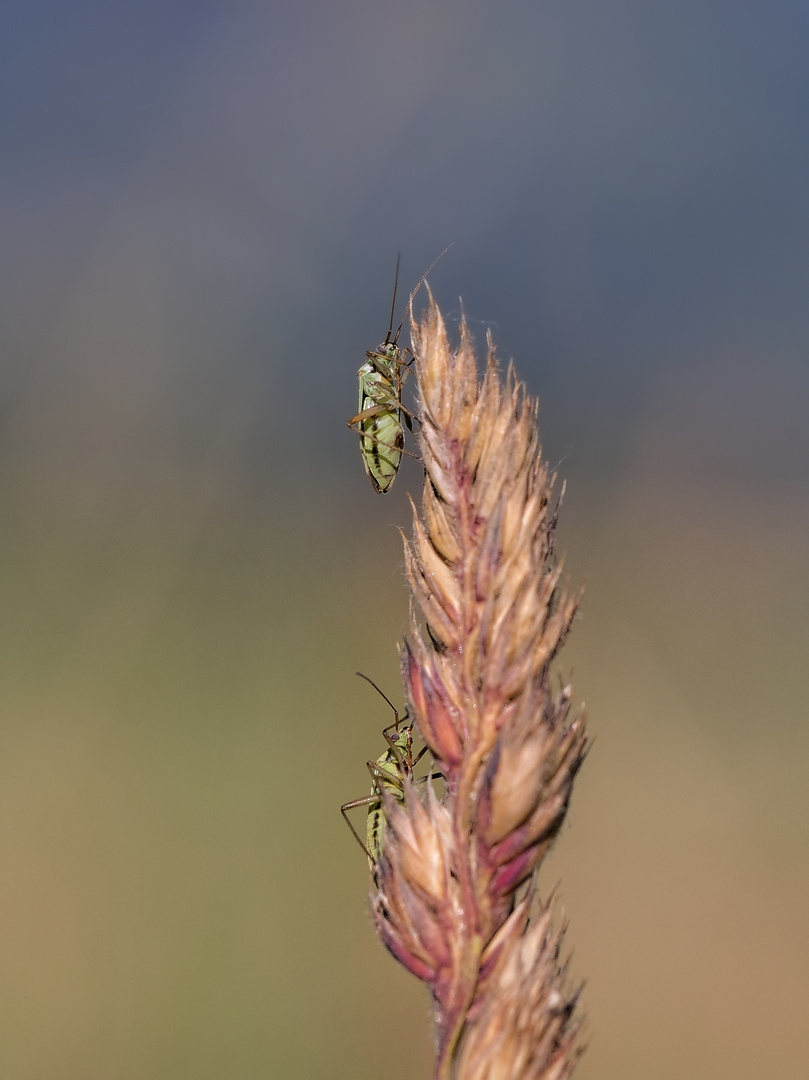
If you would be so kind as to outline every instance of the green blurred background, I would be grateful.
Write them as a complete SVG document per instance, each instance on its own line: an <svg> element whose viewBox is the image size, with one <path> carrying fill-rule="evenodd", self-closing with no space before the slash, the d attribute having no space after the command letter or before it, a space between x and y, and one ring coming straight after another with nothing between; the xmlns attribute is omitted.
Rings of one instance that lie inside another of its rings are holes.
<svg viewBox="0 0 809 1080"><path fill-rule="evenodd" d="M355 368L385 332L396 251L407 287L450 240L456 243L430 280L455 330L460 297L480 341L489 327L539 399L545 452L569 482L560 538L573 582L588 581L583 613L563 659L598 736L543 883L561 881L576 979L585 978L590 1041L580 1080L804 1078L809 1058L808 818L809 406L809 79L806 4L685 0L449 1L143 4L47 0L4 7L0 43L0 1076L14 1080L178 1080L427 1077L431 1060L428 997L375 943L366 904L367 865L340 819L338 804L367 791L366 758L379 754L386 707L353 673L361 668L400 701L396 648L407 613L399 534L420 470L410 461L389 497L373 495L345 421L355 409Z"/></svg>

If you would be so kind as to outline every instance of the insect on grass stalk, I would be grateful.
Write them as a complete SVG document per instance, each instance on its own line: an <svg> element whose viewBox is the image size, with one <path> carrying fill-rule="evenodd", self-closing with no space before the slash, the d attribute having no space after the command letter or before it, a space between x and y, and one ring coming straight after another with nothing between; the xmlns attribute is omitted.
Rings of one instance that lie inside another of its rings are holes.
<svg viewBox="0 0 809 1080"><path fill-rule="evenodd" d="M387 820L383 792L400 802L404 797L404 778L413 778L413 770L428 748L424 747L414 755L413 748L413 724L407 713L401 718L392 702L369 677L357 671L359 677L365 679L389 705L394 715L394 722L383 729L382 734L388 746L387 750L374 761L367 761L366 766L371 777L372 785L370 794L344 803L341 807L341 813L352 834L365 852L373 869L381 851L382 839ZM360 808L367 808L366 839L362 840L351 820L349 812Z"/></svg>
<svg viewBox="0 0 809 1080"><path fill-rule="evenodd" d="M400 261L400 255L397 259L389 326L385 340L374 349L366 352L366 360L358 370L359 398L359 410L346 424L359 434L361 455L365 469L374 490L381 494L387 493L392 486L399 469L403 455L415 456L404 449L404 427L413 432L412 415L402 401L403 384L413 359L412 350L399 346L398 342L404 323L404 315L395 333L393 329ZM406 312L412 308L412 303L427 275L449 250L451 243L439 255L421 277L410 294Z"/></svg>

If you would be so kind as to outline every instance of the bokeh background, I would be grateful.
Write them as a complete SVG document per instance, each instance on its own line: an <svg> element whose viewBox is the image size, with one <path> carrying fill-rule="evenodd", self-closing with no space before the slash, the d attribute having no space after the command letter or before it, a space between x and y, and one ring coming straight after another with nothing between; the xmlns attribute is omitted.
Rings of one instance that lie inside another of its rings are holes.
<svg viewBox="0 0 809 1080"><path fill-rule="evenodd" d="M428 997L375 943L365 900L367 868L337 809L368 789L364 760L380 753L387 708L353 673L360 668L401 701L396 650L407 612L399 535L420 470L409 461L390 496L373 495L345 421L356 409L355 369L386 330L396 251L407 288L450 240L455 242L430 281L455 330L462 302L478 338L489 329L540 400L544 450L568 483L560 540L573 582L588 581L583 613L563 659L598 737L578 783L569 822L543 875L545 890L561 879L575 979L585 979L590 1045L579 1080L805 1078L809 1051L808 843L809 409L809 11L801 1L464 0L136 3L32 1L3 7L0 50L0 1075L15 1080L413 1079L430 1075Z"/></svg>

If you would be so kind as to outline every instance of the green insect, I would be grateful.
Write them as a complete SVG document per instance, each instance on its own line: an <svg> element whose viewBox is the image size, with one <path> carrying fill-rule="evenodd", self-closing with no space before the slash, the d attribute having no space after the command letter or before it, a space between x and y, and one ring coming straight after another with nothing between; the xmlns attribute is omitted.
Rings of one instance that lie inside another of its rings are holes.
<svg viewBox="0 0 809 1080"><path fill-rule="evenodd" d="M398 341L404 322L404 315L394 335L393 327L400 259L400 255L397 260L389 329L385 339L375 350L366 352L367 361L358 369L359 393L359 411L346 424L360 435L360 449L365 469L375 491L382 494L389 491L396 477L404 450L404 423L412 433L412 415L402 402L402 390L407 371L414 358L410 348L399 348ZM434 261L421 277L410 295L406 311L411 311L413 301L426 276L449 249L451 243ZM403 358L410 352L410 361Z"/></svg>
<svg viewBox="0 0 809 1080"><path fill-rule="evenodd" d="M413 722L407 718L407 712L401 721L394 705L372 680L358 671L359 676L369 682L390 706L394 714L394 722L382 731L389 748L375 761L368 761L367 765L372 781L371 793L367 796L342 804L341 812L352 833L367 855L372 867L379 858L382 848L382 839L387 820L381 791L404 803L404 778L412 778L414 768L427 750L426 745L413 758ZM349 818L348 811L368 806L366 840L362 839Z"/></svg>

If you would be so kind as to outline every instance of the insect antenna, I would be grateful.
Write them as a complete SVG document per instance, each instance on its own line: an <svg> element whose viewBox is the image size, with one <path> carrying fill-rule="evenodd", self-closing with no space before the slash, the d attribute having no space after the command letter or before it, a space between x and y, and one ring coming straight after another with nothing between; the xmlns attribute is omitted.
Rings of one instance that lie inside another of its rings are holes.
<svg viewBox="0 0 809 1080"><path fill-rule="evenodd" d="M401 257L401 251L397 256L393 294L389 325L389 329L386 336L385 344L389 343L391 339L397 293L399 272ZM398 338L398 330L397 332L397 340Z"/></svg>
<svg viewBox="0 0 809 1080"><path fill-rule="evenodd" d="M455 243L451 242L430 265L422 275L411 293L401 321L393 339L393 345L397 344L399 335L403 327L405 315L412 307L413 300L418 292L426 277L447 252ZM398 262L397 264L397 273L398 271Z"/></svg>
<svg viewBox="0 0 809 1080"><path fill-rule="evenodd" d="M393 711L395 719L395 726L397 733L400 721L399 718L398 711L390 700L371 678L358 671L354 673L363 679L371 685L387 703Z"/></svg>

